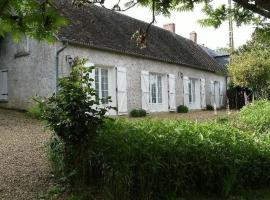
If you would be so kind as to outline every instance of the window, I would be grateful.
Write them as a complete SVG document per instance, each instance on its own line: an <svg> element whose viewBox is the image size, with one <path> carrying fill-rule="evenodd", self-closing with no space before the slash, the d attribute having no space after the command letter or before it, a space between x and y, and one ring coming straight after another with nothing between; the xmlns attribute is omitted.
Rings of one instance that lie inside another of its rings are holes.
<svg viewBox="0 0 270 200"><path fill-rule="evenodd" d="M108 75L108 69L98 68L96 68L95 71L95 88L98 99L99 98L103 99L102 103L107 104L108 102L109 92Z"/></svg>
<svg viewBox="0 0 270 200"><path fill-rule="evenodd" d="M196 87L195 89L196 84L196 80L194 79L189 79L188 85L189 95L189 103L195 103L196 99Z"/></svg>
<svg viewBox="0 0 270 200"><path fill-rule="evenodd" d="M15 57L18 57L25 56L29 55L30 50L29 49L29 38L25 36L20 39L22 40L18 42L20 43L15 44L17 45L17 51Z"/></svg>
<svg viewBox="0 0 270 200"><path fill-rule="evenodd" d="M150 87L150 103L154 104L161 103L162 103L162 76L158 74L150 74L150 81L149 79Z"/></svg>

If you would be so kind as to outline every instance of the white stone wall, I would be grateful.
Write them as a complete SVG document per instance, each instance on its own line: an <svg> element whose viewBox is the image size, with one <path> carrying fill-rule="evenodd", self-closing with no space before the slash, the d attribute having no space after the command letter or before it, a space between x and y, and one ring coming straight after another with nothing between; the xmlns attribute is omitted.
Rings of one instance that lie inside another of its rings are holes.
<svg viewBox="0 0 270 200"><path fill-rule="evenodd" d="M63 46L61 43L51 44L50 45L45 42L41 42L34 40L30 40L30 55L17 58L14 57L16 52L16 45L9 37L1 41L0 48L0 69L8 69L8 87L9 94L7 103L0 103L0 106L14 108L25 109L31 106L33 102L30 97L37 95L47 97L51 95L55 90L56 80L55 82L56 72L56 51ZM70 73L70 67L66 60L66 56L85 58L89 59L90 62L97 65L112 67L123 67L127 68L127 93L128 109L129 111L135 108L141 108L141 72L142 70L164 74L174 74L176 77L176 105L180 105L183 104L183 80L180 75L181 73L185 76L201 79L202 78L206 79L206 103L210 105L210 91L209 87L210 81L219 81L225 85L225 77L212 73L187 67L147 59L139 57L125 55L117 53L88 48L80 46L69 45L60 55L59 75L66 76Z"/></svg>
<svg viewBox="0 0 270 200"><path fill-rule="evenodd" d="M206 81L206 104L210 104L210 81L218 81L222 84L226 85L226 77L213 73L192 68L171 64L166 63L154 60L151 60L139 57L125 55L113 52L99 50L97 49L90 49L80 46L81 47L70 45L64 52L62 56L61 63L61 73L64 75L68 75L70 70L70 66L66 63L65 56L69 55L73 57L77 57L89 59L89 62L93 63L96 65L115 67L119 66L127 68L127 83L128 109L129 111L135 108L141 108L141 71L145 70L151 72L165 74L174 74L176 77L176 105L181 105L184 103L183 92L183 80L180 75L181 73L186 76L199 79L203 77Z"/></svg>
<svg viewBox="0 0 270 200"><path fill-rule="evenodd" d="M47 97L53 93L55 89L55 45L49 45L45 42L41 42L34 40L29 40L29 45L30 55L14 58L17 51L17 44L13 41L11 37L7 37L0 42L0 69L8 69L8 102L4 102L0 103L0 107L4 107L22 109L26 109L32 106L33 102L32 97L37 95Z"/></svg>

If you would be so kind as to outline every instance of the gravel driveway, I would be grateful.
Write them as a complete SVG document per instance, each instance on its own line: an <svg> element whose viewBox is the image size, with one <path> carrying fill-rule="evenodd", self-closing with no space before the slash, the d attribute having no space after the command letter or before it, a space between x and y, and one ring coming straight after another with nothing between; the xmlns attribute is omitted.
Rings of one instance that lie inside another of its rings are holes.
<svg viewBox="0 0 270 200"><path fill-rule="evenodd" d="M0 200L24 200L41 199L41 195L48 190L50 183L49 178L51 177L49 165L44 152L44 145L49 137L49 132L45 133L42 124L36 120L31 119L24 114L14 111L0 109Z"/></svg>

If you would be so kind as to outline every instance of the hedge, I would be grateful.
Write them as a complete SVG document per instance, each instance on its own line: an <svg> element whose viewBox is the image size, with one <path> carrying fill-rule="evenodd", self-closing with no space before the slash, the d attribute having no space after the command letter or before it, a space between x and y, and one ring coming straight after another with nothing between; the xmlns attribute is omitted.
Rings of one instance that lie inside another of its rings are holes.
<svg viewBox="0 0 270 200"><path fill-rule="evenodd" d="M243 189L253 189L267 187L270 183L270 150L269 146L270 142L269 135L256 135L241 131L235 128L214 123L199 123L162 120L145 120L133 122L125 120L118 120L114 121L108 120L100 131L98 136L92 145L92 152L89 158L90 167L94 173L90 176L96 178L95 182L108 194L115 199L152 199L175 199L184 195L197 193L202 194L214 194L222 196L227 196Z"/></svg>
<svg viewBox="0 0 270 200"><path fill-rule="evenodd" d="M256 101L256 102L249 105L241 109L240 114L240 119L239 119L241 123L245 128L262 133L266 132L270 130L270 101L264 100L259 100L261 101Z"/></svg>

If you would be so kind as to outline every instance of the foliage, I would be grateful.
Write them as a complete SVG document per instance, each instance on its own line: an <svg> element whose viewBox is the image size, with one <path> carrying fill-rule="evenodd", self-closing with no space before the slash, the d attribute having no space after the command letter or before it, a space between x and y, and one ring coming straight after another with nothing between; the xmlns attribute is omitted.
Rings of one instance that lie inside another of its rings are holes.
<svg viewBox="0 0 270 200"><path fill-rule="evenodd" d="M270 165L269 135L262 136L250 134L231 127L214 123L198 123L174 121L145 120L132 122L123 120L108 121L100 131L99 135L95 140L90 158L90 168L98 169L95 183L101 186L101 189L105 190L108 195L115 199L131 199L135 196L139 199L174 199L195 192L205 194L215 194L223 196L227 196L243 189L251 189L267 187L270 182L270 174L268 169Z"/></svg>
<svg viewBox="0 0 270 200"><path fill-rule="evenodd" d="M254 49L254 50L243 52L239 54L233 55L231 63L229 69L230 74L233 82L237 85L244 88L249 88L255 92L258 96L266 98L270 95L269 90L270 92L270 62L269 58L270 54L269 50L265 49Z"/></svg>
<svg viewBox="0 0 270 200"><path fill-rule="evenodd" d="M67 20L61 17L61 11L57 9L57 3L62 1L50 0L43 1L29 0L2 0L0 3L0 36L4 36L8 33L12 34L16 40L20 40L21 36L27 35L39 39L45 39L49 41L55 41L55 35L58 31L60 27L67 24ZM255 15L256 13L266 18L270 19L270 9L269 5L260 0L255 0L256 5L247 0L233 0L235 3L232 8L221 3L217 8L213 7L212 1L198 0L141 0L137 1L133 0L127 0L123 3L119 1L109 9L116 11L125 11L132 8L137 5L140 5L146 7L151 7L153 16L151 24L155 21L155 15L160 14L167 16L173 11L189 11L194 9L199 4L204 3L204 7L203 10L207 16L207 18L200 21L202 25L218 27L225 21L232 18L238 25L250 23L257 24L266 24L263 20ZM105 8L109 0L66 0L61 3L72 3L77 6L81 6L87 4L98 4ZM141 42L145 42L150 25L148 26L145 31L141 31L140 36L136 38L143 37ZM140 27L141 30L145 27ZM70 4L69 6L74 6Z"/></svg>
<svg viewBox="0 0 270 200"><path fill-rule="evenodd" d="M247 95L247 99L250 103L252 100L252 91L246 88L243 88L235 85L234 83L230 82L228 86L227 95L227 96L229 103L229 108L232 109L240 109L245 106L246 102L245 98L245 94Z"/></svg>
<svg viewBox="0 0 270 200"><path fill-rule="evenodd" d="M55 176L58 178L61 178L65 176L64 172L65 170L64 162L65 148L64 144L57 136L53 136L47 144L47 156L51 164L51 166Z"/></svg>
<svg viewBox="0 0 270 200"><path fill-rule="evenodd" d="M130 116L133 117L145 117L147 113L146 112L144 109L134 109L130 112Z"/></svg>
<svg viewBox="0 0 270 200"><path fill-rule="evenodd" d="M137 1L132 0L128 0L122 5L120 0L114 5L110 8L116 11L124 11L133 7L137 4L148 7L152 7L154 4L154 12L161 13L165 15L169 15L172 10L185 11L189 11L194 9L197 4L204 3L208 7L212 6L212 1L196 0L165 0L167 1L161 0L141 0ZM238 22L244 22L249 21L253 14L253 13L257 13L267 18L270 18L270 8L268 4L263 2L259 0L255 0L256 4L255 5L247 0L241 1L237 0L233 0L235 5L234 9L227 7L223 4L219 5L218 9L213 9L213 13L212 11L211 14L217 14L215 18L225 19L228 15L234 18ZM91 4L95 3L105 7L109 0L99 0L95 1L91 0L73 0L74 3L78 5L87 4Z"/></svg>
<svg viewBox="0 0 270 200"><path fill-rule="evenodd" d="M91 141L96 135L96 133L103 121L106 113L110 107L104 106L99 104L105 99L99 99L96 95L94 88L93 90L94 85L93 80L90 76L90 74L93 69L84 67L86 60L82 60L76 59L69 77L65 77L59 80L59 92L48 99L45 103L42 118L47 121L48 126L52 129L56 139L58 139L51 143L51 148L57 155L58 151L62 151L61 146L64 145L64 153L63 157L64 161L64 173L70 180L78 174L83 173L85 169L83 164L86 153L90 146ZM58 157L53 153L50 158L57 161ZM56 145L58 140L62 143L60 146Z"/></svg>
<svg viewBox="0 0 270 200"><path fill-rule="evenodd" d="M40 105L39 104L32 107L27 110L27 114L32 118L37 119L41 119L42 117L42 113L43 111Z"/></svg>
<svg viewBox="0 0 270 200"><path fill-rule="evenodd" d="M261 22L260 18L254 15L254 13L238 4L234 4L234 6L232 7L227 6L224 4L221 5L216 8L209 4L205 4L203 11L207 16L207 18L205 19L199 20L199 23L204 26L213 26L217 29L224 21L233 20L239 26L243 24L252 24L250 23L256 24L260 24Z"/></svg>
<svg viewBox="0 0 270 200"><path fill-rule="evenodd" d="M240 113L240 120L244 125L246 127L250 129L252 129L261 133L269 132L270 130L270 101L265 100L262 100L255 102L243 108Z"/></svg>
<svg viewBox="0 0 270 200"><path fill-rule="evenodd" d="M30 118L38 119L42 119L42 115L44 111L45 108L44 101L42 98L38 97L34 97L33 100L35 103L35 105L29 108L27 111L28 116L32 117Z"/></svg>
<svg viewBox="0 0 270 200"><path fill-rule="evenodd" d="M42 1L30 0L2 0L0 3L0 36L4 37L7 33L11 33L16 40L20 40L22 36L27 35L39 39L46 39L49 41L55 40L55 34L59 29L63 25L67 24L67 22L54 7L51 0Z"/></svg>
<svg viewBox="0 0 270 200"><path fill-rule="evenodd" d="M269 130L270 103L266 101L260 101L243 109L240 114L240 119L225 117L220 118L215 122L200 123L184 121L147 119L136 121L124 119L112 120L106 120L98 130L96 137L89 144L89 148L84 158L87 170L85 174L77 174L77 179L87 179L85 186L77 189L91 188L78 193L84 194L82 199L90 199L89 197L96 194L93 189L97 190L99 199L171 199L177 199L181 197L200 196L216 196L212 199L223 199L223 197L231 197L228 199L257 199L258 195L262 199L267 199L255 192L245 192L268 188L270 181L270 153L269 149L270 135L269 131L264 134L249 131L262 127ZM60 143L52 149L59 159L53 159L54 163L66 161L60 157L65 154L60 140L54 140ZM81 199L79 194L73 198ZM249 123L255 120L259 123ZM88 195L85 191L90 191Z"/></svg>
<svg viewBox="0 0 270 200"><path fill-rule="evenodd" d="M180 104L177 108L177 112L180 113L188 113L189 110L187 106L181 105Z"/></svg>
<svg viewBox="0 0 270 200"><path fill-rule="evenodd" d="M270 24L259 27L257 27L252 36L252 39L235 51L231 59L231 63L229 67L229 72L233 82L236 88L241 88L245 90L251 90L255 98L270 98L270 63L269 59L270 53Z"/></svg>
<svg viewBox="0 0 270 200"><path fill-rule="evenodd" d="M211 105L210 104L206 105L206 110L211 111L215 110L213 109L215 108Z"/></svg>

